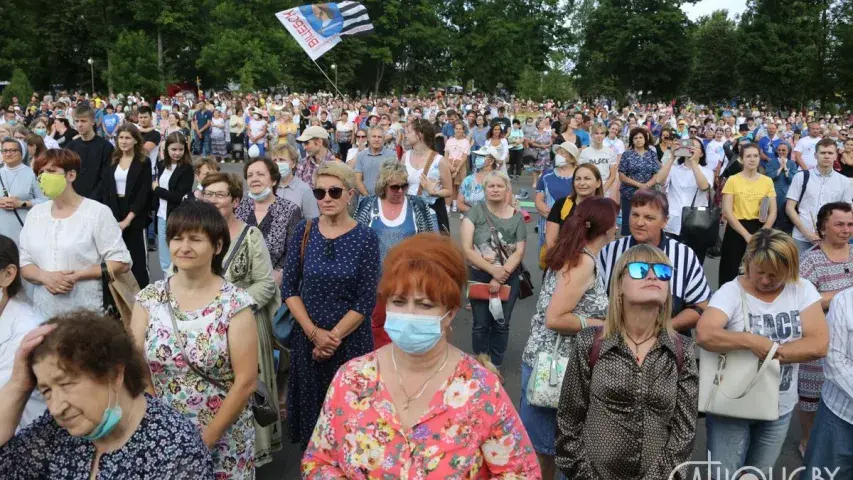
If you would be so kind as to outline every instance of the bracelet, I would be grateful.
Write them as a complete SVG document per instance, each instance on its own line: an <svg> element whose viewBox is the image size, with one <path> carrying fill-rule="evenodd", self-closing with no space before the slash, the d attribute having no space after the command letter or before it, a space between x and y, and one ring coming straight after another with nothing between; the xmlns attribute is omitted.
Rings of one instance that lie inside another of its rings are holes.
<svg viewBox="0 0 853 480"><path fill-rule="evenodd" d="M584 329L588 327L588 323L587 318L585 315L577 314L575 314L579 320L581 324L581 329Z"/></svg>
<svg viewBox="0 0 853 480"><path fill-rule="evenodd" d="M340 335L337 330L337 326L334 326L331 332L338 338L340 338Z"/></svg>
<svg viewBox="0 0 853 480"><path fill-rule="evenodd" d="M319 326L315 325L314 328L310 334L309 333L308 340L312 343L314 339Z"/></svg>

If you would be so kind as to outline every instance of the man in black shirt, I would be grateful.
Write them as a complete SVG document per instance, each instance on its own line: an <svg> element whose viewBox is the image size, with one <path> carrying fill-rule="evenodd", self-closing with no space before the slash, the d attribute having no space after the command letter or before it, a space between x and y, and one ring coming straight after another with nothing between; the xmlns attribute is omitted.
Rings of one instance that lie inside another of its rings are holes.
<svg viewBox="0 0 853 480"><path fill-rule="evenodd" d="M103 203L106 195L106 176L110 170L109 166L114 148L107 140L95 134L95 118L93 109L86 105L76 107L73 113L75 126L79 136L66 145L68 149L78 154L81 160L81 170L73 184L76 192L83 196Z"/></svg>
<svg viewBox="0 0 853 480"><path fill-rule="evenodd" d="M506 111L504 106L498 107L498 116L492 120L491 125L500 124L504 134L508 133L511 127L511 123L510 119L506 117L505 112Z"/></svg>
<svg viewBox="0 0 853 480"><path fill-rule="evenodd" d="M143 138L143 150L147 155L152 166L152 172L153 174L159 159L159 148L161 140L161 133L152 125L153 115L152 110L149 106L145 105L139 108L138 119L139 123L138 126L140 133Z"/></svg>

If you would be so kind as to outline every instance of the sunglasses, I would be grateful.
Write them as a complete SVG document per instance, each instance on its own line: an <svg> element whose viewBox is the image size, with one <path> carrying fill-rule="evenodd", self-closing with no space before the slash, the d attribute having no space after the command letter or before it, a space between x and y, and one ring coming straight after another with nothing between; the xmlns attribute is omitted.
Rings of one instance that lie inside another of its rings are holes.
<svg viewBox="0 0 853 480"><path fill-rule="evenodd" d="M408 182L403 184L397 185L388 185L388 187L391 191L396 192L397 192L408 190L409 186Z"/></svg>
<svg viewBox="0 0 853 480"><path fill-rule="evenodd" d="M669 281L672 277L673 271L673 267L669 265L660 263L632 262L627 264L627 268L629 275L632 279L641 280L646 278L650 270L652 269L657 279L663 281Z"/></svg>
<svg viewBox="0 0 853 480"><path fill-rule="evenodd" d="M332 187L327 190L320 188L316 188L312 189L315 199L319 200L323 200L326 196L327 192L331 198L336 200L341 198L344 189L340 187Z"/></svg>
<svg viewBox="0 0 853 480"><path fill-rule="evenodd" d="M368 137L364 135L357 135L356 138L359 139L365 139Z"/></svg>

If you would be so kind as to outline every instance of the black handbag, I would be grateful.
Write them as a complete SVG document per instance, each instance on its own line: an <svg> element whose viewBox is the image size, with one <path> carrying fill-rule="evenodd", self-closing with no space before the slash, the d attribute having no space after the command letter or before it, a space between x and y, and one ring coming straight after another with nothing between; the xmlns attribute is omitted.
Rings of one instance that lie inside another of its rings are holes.
<svg viewBox="0 0 853 480"><path fill-rule="evenodd" d="M273 399L267 387L261 379L257 379L257 383L256 390L249 399L249 405L252 410L255 421L260 427L266 427L274 423L279 421L279 410L277 404L277 399ZM172 307L170 299L169 278L165 282L166 300L169 307L170 315L177 344L180 350L181 354L189 368L195 373L223 391L227 392L229 389L223 384L203 372L191 362L185 351L185 346L178 327L176 319L176 315Z"/></svg>
<svg viewBox="0 0 853 480"><path fill-rule="evenodd" d="M721 217L721 208L713 206L710 195L710 189L708 192L708 207L698 207L694 206L699 191L698 188L689 206L682 207L681 237L684 243L701 247L713 247L719 237L719 225Z"/></svg>

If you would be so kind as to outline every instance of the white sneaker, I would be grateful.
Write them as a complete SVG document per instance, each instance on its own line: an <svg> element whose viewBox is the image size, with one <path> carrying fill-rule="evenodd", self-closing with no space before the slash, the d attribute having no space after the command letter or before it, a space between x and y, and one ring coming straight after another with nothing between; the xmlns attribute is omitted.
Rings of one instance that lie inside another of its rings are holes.
<svg viewBox="0 0 853 480"><path fill-rule="evenodd" d="M458 212L457 205L455 204L453 204L451 209L453 213L457 213Z"/></svg>

